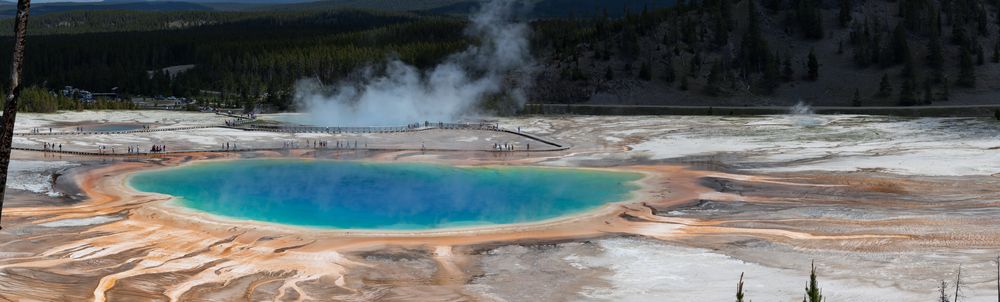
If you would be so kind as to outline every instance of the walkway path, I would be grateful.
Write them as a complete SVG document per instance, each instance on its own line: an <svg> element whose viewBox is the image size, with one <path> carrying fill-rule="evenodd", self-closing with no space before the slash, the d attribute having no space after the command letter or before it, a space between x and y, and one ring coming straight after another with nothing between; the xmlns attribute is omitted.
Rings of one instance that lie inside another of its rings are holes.
<svg viewBox="0 0 1000 302"><path fill-rule="evenodd" d="M197 144L191 148L181 148L164 152L148 152L144 151L136 153L121 152L136 144L125 139L120 143L112 142L93 142L94 147L102 145L109 147L102 151L95 152L91 151L70 150L74 146L81 146L80 142L70 139L54 142L50 140L33 140L32 143L46 143L50 146L61 146L66 143L67 148L61 151L52 147L46 148L21 144L13 146L13 150L92 156L140 157L167 154L177 154L201 152L242 152L308 150L320 151L482 151L503 153L508 152L546 152L567 150L569 146L529 134L501 128L494 124L450 123L428 123L397 127L321 127L262 125L250 124L253 120L239 118L236 122L228 121L226 125L211 125L186 127L142 129L136 130L103 132L99 131L37 133L16 133L20 136L42 136L47 137L105 135L123 135L172 131L184 131L213 128L224 128L254 132L291 133L356 134L374 134L407 133L437 130L487 131L514 135L540 144L533 148L520 147L513 150L496 150L491 147L489 140L476 143L467 143L471 148L449 145L424 147L422 140L414 139L412 147L407 144L395 144L374 146L340 147L329 145L324 147L302 148L297 144L283 146L278 144L287 140L264 141L257 143L241 142L241 146L258 145L258 147L242 148L198 148ZM259 147L262 144L266 145L272 143L279 145L274 147ZM176 145L168 142L168 146Z"/></svg>

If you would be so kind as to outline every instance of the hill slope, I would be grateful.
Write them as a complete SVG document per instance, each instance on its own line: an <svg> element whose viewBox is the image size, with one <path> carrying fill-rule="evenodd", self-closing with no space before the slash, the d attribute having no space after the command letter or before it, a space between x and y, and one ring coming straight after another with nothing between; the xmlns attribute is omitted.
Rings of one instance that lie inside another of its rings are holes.
<svg viewBox="0 0 1000 302"><path fill-rule="evenodd" d="M197 3L177 1L143 1L143 2L85 3L66 2L56 3L41 3L32 5L30 12L32 16L40 16L48 14L73 11L93 11L116 10L127 10L153 12L182 11L211 11L216 9L209 6ZM13 17L16 13L16 5L11 4L0 5L0 18L6 18Z"/></svg>
<svg viewBox="0 0 1000 302"><path fill-rule="evenodd" d="M747 0L709 0L702 5L633 13L621 20L606 19L545 22L539 25L538 52L543 60L533 100L549 103L718 105L789 105L799 101L827 105L914 105L949 102L953 104L996 103L1000 92L1000 48L994 2L973 0L955 1L914 0L887 1ZM816 60L810 68L810 52Z"/></svg>

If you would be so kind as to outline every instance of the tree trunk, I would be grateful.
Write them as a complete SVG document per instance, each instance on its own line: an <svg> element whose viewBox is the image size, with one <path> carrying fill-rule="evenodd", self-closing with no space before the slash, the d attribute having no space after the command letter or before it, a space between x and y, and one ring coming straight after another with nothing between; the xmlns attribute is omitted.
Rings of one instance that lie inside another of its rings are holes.
<svg viewBox="0 0 1000 302"><path fill-rule="evenodd" d="M21 83L20 79L24 57L25 39L27 31L27 23L30 4L30 0L18 0L17 5L17 13L14 25L14 31L15 35L14 42L12 63L10 72L10 90L6 99L2 121L2 130L0 130L0 217L2 217L2 209L6 186L7 175L10 159L12 139L17 110L17 103L21 88Z"/></svg>
<svg viewBox="0 0 1000 302"><path fill-rule="evenodd" d="M954 302L958 302L959 300L961 281L961 265L959 265L955 284L955 289Z"/></svg>

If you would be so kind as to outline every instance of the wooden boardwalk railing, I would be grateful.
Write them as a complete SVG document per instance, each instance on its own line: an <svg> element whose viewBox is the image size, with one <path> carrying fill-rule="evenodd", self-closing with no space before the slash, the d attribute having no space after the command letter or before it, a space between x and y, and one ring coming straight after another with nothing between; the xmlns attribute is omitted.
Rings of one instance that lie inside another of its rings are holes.
<svg viewBox="0 0 1000 302"><path fill-rule="evenodd" d="M26 136L94 135L125 134L191 130L213 128L226 128L247 131L253 131L287 133L327 133L331 134L350 133L399 133L423 131L436 129L447 130L468 130L501 132L523 137L549 145L552 148L537 148L533 150L524 149L512 150L476 149L457 149L389 147L341 148L322 147L316 148L294 148L284 147L262 148L220 149L206 149L174 150L163 152L153 152L123 153L61 150L27 147L13 147L14 150L93 156L141 156L167 154L175 154L205 152L244 152L296 150L337 151L353 150L378 151L476 151L503 152L546 152L567 150L569 146L536 136L518 131L513 131L498 127L494 124L470 123L429 123L390 127L332 127L259 125L249 124L255 120L243 117L233 116L240 119L226 125L213 125L165 128L142 129L122 131L89 131L67 132L37 133L15 133L15 135Z"/></svg>

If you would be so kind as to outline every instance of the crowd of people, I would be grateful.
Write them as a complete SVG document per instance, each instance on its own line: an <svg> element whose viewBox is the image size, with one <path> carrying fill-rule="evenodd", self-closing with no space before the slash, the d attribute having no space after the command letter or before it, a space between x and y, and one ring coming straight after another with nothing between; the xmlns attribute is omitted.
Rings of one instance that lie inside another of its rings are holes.
<svg viewBox="0 0 1000 302"><path fill-rule="evenodd" d="M55 151L62 152L64 151L62 143L53 143L43 142L42 151ZM117 146L99 145L96 147L99 154L117 154ZM140 145L126 145L126 154L138 154L142 153ZM152 145L149 150L150 153L161 153L167 151L166 145Z"/></svg>
<svg viewBox="0 0 1000 302"><path fill-rule="evenodd" d="M334 141L312 140L307 139L303 141L283 141L281 146L285 149L312 148L317 149L368 149L367 143L356 140L348 141ZM498 124L490 122L481 122L477 124L451 124L447 123L423 121L406 125L406 128L413 129L432 127L453 127L474 128L492 130L500 129ZM531 151L530 144L521 145L512 143L493 143L493 151L508 151L527 150ZM63 151L62 144L43 142L43 151ZM116 146L97 145L98 152L102 154L116 154ZM252 113L224 121L229 126L234 126L241 122L243 118L256 118ZM138 145L126 145L126 154L143 154L145 150ZM240 150L235 142L227 142L220 144L223 151L233 151ZM167 145L153 145L149 148L148 153L162 153L167 152ZM44 128L32 128L31 133L42 133ZM142 130L148 130L152 127L147 125L141 125ZM426 145L421 142L420 150L426 150ZM84 127L76 127L76 131L85 131ZM516 130L519 134L521 130L519 126ZM53 128L49 128L50 133ZM244 151L253 149L244 149Z"/></svg>
<svg viewBox="0 0 1000 302"><path fill-rule="evenodd" d="M127 153L130 154L136 154L140 153L140 149L139 145L131 145L127 146Z"/></svg>
<svg viewBox="0 0 1000 302"><path fill-rule="evenodd" d="M287 141L283 143L283 148L287 149L296 148L300 148L304 146L307 148L329 148L331 145L329 141L311 140L305 140L304 145L297 142ZM353 143L349 141L335 141L333 145L335 149L357 149L359 146L359 142L356 139ZM367 143L361 143L360 146L366 149L368 147Z"/></svg>
<svg viewBox="0 0 1000 302"><path fill-rule="evenodd" d="M48 151L54 151L59 150L57 151L62 151L62 145L61 143L59 144L43 142L43 150Z"/></svg>
<svg viewBox="0 0 1000 302"><path fill-rule="evenodd" d="M499 143L494 143L493 150L500 151L515 151L516 147L514 144L506 143L501 144ZM526 144L525 149L526 150L530 150L530 144Z"/></svg>
<svg viewBox="0 0 1000 302"><path fill-rule="evenodd" d="M75 127L74 131L79 132L89 132L87 131L94 132L116 132L135 131L139 131L137 130L118 130L120 131L112 130L107 130L89 129L82 127ZM143 131L147 131L151 129L151 126L147 125L141 125L140 124L139 129ZM53 129L49 128L49 132L51 133Z"/></svg>

